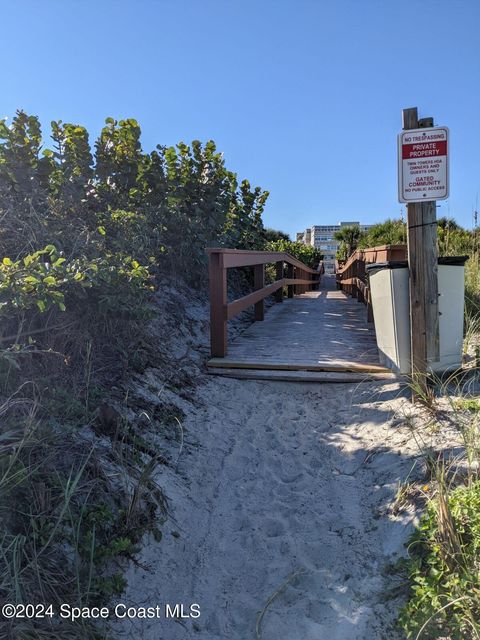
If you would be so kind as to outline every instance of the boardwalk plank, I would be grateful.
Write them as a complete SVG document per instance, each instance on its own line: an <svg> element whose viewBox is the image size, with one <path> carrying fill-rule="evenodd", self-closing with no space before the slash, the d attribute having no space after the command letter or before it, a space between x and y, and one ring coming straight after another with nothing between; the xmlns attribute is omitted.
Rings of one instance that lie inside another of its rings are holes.
<svg viewBox="0 0 480 640"><path fill-rule="evenodd" d="M208 364L210 368L266 370L353 372L391 373L380 365L374 329L367 323L365 306L335 288L334 277L324 276L320 290L308 292L285 300L283 304L272 307L267 313L263 322L256 322L249 327L229 345L227 357L223 359L212 359Z"/></svg>
<svg viewBox="0 0 480 640"><path fill-rule="evenodd" d="M396 376L392 372L386 373L367 373L343 372L321 371L307 371L299 370L291 371L244 369L237 368L227 369L211 367L208 370L210 374L240 379L265 380L273 380L293 382L326 382L357 383L371 382L373 380L395 380Z"/></svg>

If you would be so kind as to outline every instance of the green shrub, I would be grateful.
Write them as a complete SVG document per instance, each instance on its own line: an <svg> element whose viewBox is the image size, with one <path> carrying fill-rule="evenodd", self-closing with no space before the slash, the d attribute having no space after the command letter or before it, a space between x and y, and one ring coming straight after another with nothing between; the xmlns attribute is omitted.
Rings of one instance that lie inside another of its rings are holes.
<svg viewBox="0 0 480 640"><path fill-rule="evenodd" d="M468 486L461 486L452 491L447 499L441 490L437 499L430 504L417 529L410 540L409 549L410 559L407 566L412 585L410 598L401 615L400 622L409 638L415 638L422 629L421 638L449 637L453 640L462 640L478 638L480 631L480 480Z"/></svg>
<svg viewBox="0 0 480 640"><path fill-rule="evenodd" d="M223 157L213 142L157 146L153 152L142 151L139 125L133 118L117 121L109 117L92 149L85 127L60 121L52 123L52 149L45 148L38 118L19 111L10 126L0 120L0 400L3 424L0 435L0 577L0 596L10 602L65 602L82 605L103 602L125 587L124 578L114 568L117 557L132 557L144 532L149 529L158 536L157 517L165 512L165 498L152 479L158 455L123 417L110 431L102 432L98 416L102 403L118 404L118 396L112 400L112 386L127 397L126 384L133 371L140 372L153 360L161 367L147 327L160 298L156 292L161 281L176 278L203 289L207 283L206 245L261 249L265 242L261 216L268 194L226 169ZM0 629L1 637L97 638L100 632L82 622L52 628L47 621L20 629ZM104 439L97 452L95 433Z"/></svg>
<svg viewBox="0 0 480 640"><path fill-rule="evenodd" d="M361 235L359 239L358 246L361 249L391 244L406 244L406 225L404 221L400 219L388 219L384 222L373 225L368 231Z"/></svg>
<svg viewBox="0 0 480 640"><path fill-rule="evenodd" d="M472 317L479 316L480 312L480 251L479 251L470 255L470 259L466 262L465 271L466 278L465 281L465 297L467 313Z"/></svg>
<svg viewBox="0 0 480 640"><path fill-rule="evenodd" d="M321 260L323 259L323 255L320 250L310 245L307 245L301 242L295 242L283 239L278 239L278 240L267 242L265 249L269 251L282 252L287 253L304 263L311 268L316 268Z"/></svg>

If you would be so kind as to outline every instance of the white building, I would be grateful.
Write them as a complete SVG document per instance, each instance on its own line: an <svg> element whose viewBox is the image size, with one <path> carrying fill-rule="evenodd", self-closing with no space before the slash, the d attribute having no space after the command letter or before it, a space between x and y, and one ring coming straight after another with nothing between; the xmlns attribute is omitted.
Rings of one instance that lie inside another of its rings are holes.
<svg viewBox="0 0 480 640"><path fill-rule="evenodd" d="M362 231L368 231L372 225L363 225L356 221L343 221L336 225L315 225L307 229L303 232L297 233L297 240L313 246L318 249L323 253L324 257L325 273L335 273L335 261L340 242L334 239L334 234L343 227L350 226L359 226Z"/></svg>

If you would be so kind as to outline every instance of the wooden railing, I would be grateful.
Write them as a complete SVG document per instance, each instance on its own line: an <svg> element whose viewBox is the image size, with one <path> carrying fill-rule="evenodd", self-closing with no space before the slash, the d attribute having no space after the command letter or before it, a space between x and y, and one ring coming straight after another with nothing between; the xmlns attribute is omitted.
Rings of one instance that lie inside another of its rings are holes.
<svg viewBox="0 0 480 640"><path fill-rule="evenodd" d="M210 305L211 357L225 357L227 352L227 321L231 319L250 306L254 306L254 319L261 322L264 318L264 299L274 293L276 302L283 302L283 288L287 286L288 298L306 292L319 283L323 265L321 263L318 270L312 269L300 261L286 253L277 252L254 251L216 248L207 248L209 259ZM228 303L227 294L227 269L232 268L254 266L254 292ZM265 286L265 266L269 263L276 263L276 280L272 283Z"/></svg>
<svg viewBox="0 0 480 640"><path fill-rule="evenodd" d="M352 254L345 264L337 266L336 275L336 280L337 288L341 290L367 305L367 321L373 322L373 315L371 301L371 296L366 275L366 264L407 259L407 245L383 245L381 246L359 250Z"/></svg>

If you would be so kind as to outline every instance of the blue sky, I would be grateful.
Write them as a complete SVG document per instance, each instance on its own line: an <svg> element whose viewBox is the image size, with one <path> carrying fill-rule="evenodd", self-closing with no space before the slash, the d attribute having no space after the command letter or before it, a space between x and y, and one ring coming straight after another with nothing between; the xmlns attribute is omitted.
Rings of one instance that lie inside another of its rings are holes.
<svg viewBox="0 0 480 640"><path fill-rule="evenodd" d="M2 64L0 116L12 116L18 107L39 116L46 131L52 118L84 125L96 136L106 116L136 118L142 126L144 148L184 141L214 139L225 155L227 167L271 192L264 216L265 224L293 234L307 226L356 219L366 224L399 215L402 207L397 201L396 136L401 128L401 109L418 105L420 117L434 116L436 124L451 127L451 197L439 203L438 215L450 215L469 228L480 187L480 3L476 0L403 1L382 0L127 0L0 0L2 27L0 46Z"/></svg>

